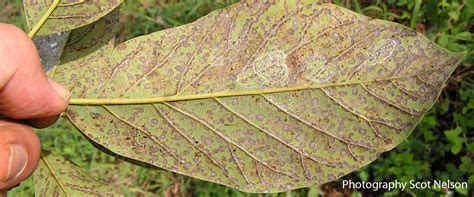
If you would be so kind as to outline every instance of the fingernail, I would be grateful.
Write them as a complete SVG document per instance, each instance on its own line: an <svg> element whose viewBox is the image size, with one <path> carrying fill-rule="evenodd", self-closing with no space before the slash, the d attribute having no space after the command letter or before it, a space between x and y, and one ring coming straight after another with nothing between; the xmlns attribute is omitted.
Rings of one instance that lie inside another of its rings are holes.
<svg viewBox="0 0 474 197"><path fill-rule="evenodd" d="M10 180L16 177L22 173L25 168L27 164L27 162L28 156L25 148L19 145L15 144L11 144L9 145L10 149L10 154L8 171L6 180Z"/></svg>
<svg viewBox="0 0 474 197"><path fill-rule="evenodd" d="M66 103L68 103L70 98L70 94L68 90L63 87L63 86L56 82L50 79L48 79L50 84L63 99Z"/></svg>

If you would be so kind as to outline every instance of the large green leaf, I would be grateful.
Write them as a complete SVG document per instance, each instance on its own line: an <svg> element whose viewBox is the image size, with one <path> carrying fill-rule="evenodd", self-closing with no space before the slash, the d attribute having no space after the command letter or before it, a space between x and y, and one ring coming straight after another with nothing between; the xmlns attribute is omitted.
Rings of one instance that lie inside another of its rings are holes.
<svg viewBox="0 0 474 197"><path fill-rule="evenodd" d="M110 0L106 1L102 0L60 0L58 5L51 14L46 22L42 27L38 34L43 35L67 31L81 27L96 21L110 12L122 3L124 0ZM55 0L24 0L23 2L28 26L31 30L40 20L51 6Z"/></svg>
<svg viewBox="0 0 474 197"><path fill-rule="evenodd" d="M106 51L100 49L81 58L64 63L58 67L55 79L68 87L72 93L71 105L66 113L69 119L90 139L118 154L179 173L229 186L243 191L256 192L278 192L318 184L336 179L373 161L381 153L391 149L406 138L437 98L444 83L463 57L464 53L451 53L435 45L424 36L396 23L370 19L334 5L303 0L269 2L239 3L211 14L193 23L130 40Z"/></svg>
<svg viewBox="0 0 474 197"><path fill-rule="evenodd" d="M121 189L112 185L107 185L94 179L82 171L81 169L62 157L43 151L43 155L40 161L37 169L34 174L35 190L36 196L55 196L53 197L62 196L117 196L122 195L120 190Z"/></svg>

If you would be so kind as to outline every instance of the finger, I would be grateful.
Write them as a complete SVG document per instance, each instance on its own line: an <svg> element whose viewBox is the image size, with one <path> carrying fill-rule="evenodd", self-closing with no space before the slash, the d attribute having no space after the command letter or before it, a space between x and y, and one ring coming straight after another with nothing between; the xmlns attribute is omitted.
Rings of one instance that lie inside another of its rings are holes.
<svg viewBox="0 0 474 197"><path fill-rule="evenodd" d="M33 43L26 34L14 26L0 23L0 113L14 119L25 119L51 117L60 113L66 109L69 99L69 92L59 84L53 81L48 79L40 63L39 56Z"/></svg>
<svg viewBox="0 0 474 197"><path fill-rule="evenodd" d="M15 186L30 176L36 168L40 158L41 148L40 142L37 136L29 126L6 120L0 120L0 193L9 189Z"/></svg>
<svg viewBox="0 0 474 197"><path fill-rule="evenodd" d="M26 122L30 124L32 126L36 128L45 128L51 125L58 119L59 115L56 115L52 116L43 118L33 119L26 120Z"/></svg>

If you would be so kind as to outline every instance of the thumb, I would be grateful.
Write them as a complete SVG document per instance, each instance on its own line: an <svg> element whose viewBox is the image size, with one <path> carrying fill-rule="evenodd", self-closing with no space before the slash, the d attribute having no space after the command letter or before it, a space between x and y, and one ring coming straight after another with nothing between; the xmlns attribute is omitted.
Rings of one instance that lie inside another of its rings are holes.
<svg viewBox="0 0 474 197"><path fill-rule="evenodd" d="M59 84L49 79L46 75L40 63L40 60L34 44L26 34L14 26L0 23L0 114L15 119L30 119L50 117L54 116L62 112L66 109L69 99L69 92Z"/></svg>
<svg viewBox="0 0 474 197"><path fill-rule="evenodd" d="M40 158L41 147L39 139L33 130L28 126L16 122L0 120L0 196L5 193L5 191L15 186L32 174L37 165Z"/></svg>

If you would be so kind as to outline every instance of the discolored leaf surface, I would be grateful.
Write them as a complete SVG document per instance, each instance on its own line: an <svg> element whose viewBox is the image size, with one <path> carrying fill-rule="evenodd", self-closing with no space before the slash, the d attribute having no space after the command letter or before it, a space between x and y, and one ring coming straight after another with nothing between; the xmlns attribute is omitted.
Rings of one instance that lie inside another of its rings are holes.
<svg viewBox="0 0 474 197"><path fill-rule="evenodd" d="M78 167L60 156L43 151L43 155L40 161L37 169L34 174L35 192L37 196L52 196L56 197L59 196L116 196L123 195L118 187L102 183L95 180L85 173Z"/></svg>
<svg viewBox="0 0 474 197"><path fill-rule="evenodd" d="M100 51L62 65L58 68L55 79L68 87L72 93L71 105L67 112L68 117L90 139L118 154L179 173L229 186L243 191L256 192L278 192L323 183L336 179L373 161L380 153L391 149L406 138L437 98L443 84L465 54L449 52L435 45L422 35L399 24L367 18L340 7L303 0L268 3L239 3L211 14L193 23L129 40L108 51Z"/></svg>
<svg viewBox="0 0 474 197"><path fill-rule="evenodd" d="M96 21L110 12L120 5L124 0L110 0L106 1L100 0L61 0L59 4L43 26L38 33L40 35L44 35L72 30L86 25ZM52 4L53 4L54 0L23 0L28 27L31 29L37 24Z"/></svg>

